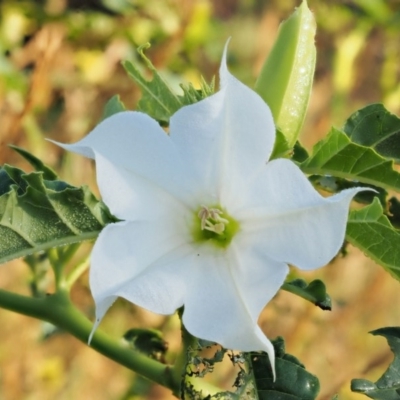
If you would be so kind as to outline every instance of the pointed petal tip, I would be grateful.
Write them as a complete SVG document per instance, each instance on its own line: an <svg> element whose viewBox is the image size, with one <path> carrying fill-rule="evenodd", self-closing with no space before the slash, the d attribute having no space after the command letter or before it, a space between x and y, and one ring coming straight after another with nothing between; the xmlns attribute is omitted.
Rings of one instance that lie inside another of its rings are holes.
<svg viewBox="0 0 400 400"><path fill-rule="evenodd" d="M97 329L100 321L96 321L93 326L93 327L91 331L87 342L88 346L90 346L92 340L95 332Z"/></svg>
<svg viewBox="0 0 400 400"><path fill-rule="evenodd" d="M221 61L220 70L219 68L220 80L220 85L221 89L224 85L225 87L227 77L229 73L227 65L227 55L229 44L231 40L231 36L230 38L229 36L225 44Z"/></svg>
<svg viewBox="0 0 400 400"><path fill-rule="evenodd" d="M91 342L95 333L103 318L107 311L115 301L117 298L117 296L113 296L107 297L100 301L96 301L96 296L93 295L94 299L95 299L96 309L95 321L94 323L91 331L88 338L88 344L89 346Z"/></svg>
<svg viewBox="0 0 400 400"><path fill-rule="evenodd" d="M105 310L106 311L102 310L101 313L97 310L96 311L96 317L91 331L87 342L90 347L90 345L92 340L95 333L99 326L101 321L105 314L105 313L109 307Z"/></svg>
<svg viewBox="0 0 400 400"><path fill-rule="evenodd" d="M339 192L332 196L328 197L328 199L330 199L335 202L335 201L339 201L343 199L347 199L350 203L354 197L355 196L359 193L365 191L371 191L377 193L378 193L378 191L372 188L366 187L354 187L356 188L351 188L345 189Z"/></svg>
<svg viewBox="0 0 400 400"><path fill-rule="evenodd" d="M52 139L46 138L44 139L49 142L50 142L55 145L64 149L65 150L69 151L73 151L71 147L74 145L62 143Z"/></svg>
<svg viewBox="0 0 400 400"><path fill-rule="evenodd" d="M94 159L95 157L93 150L90 147L86 146L80 144L81 141L71 144L67 144L63 143L50 139L46 138L45 140L50 142L64 149L64 150L79 154L84 156L88 158Z"/></svg>
<svg viewBox="0 0 400 400"><path fill-rule="evenodd" d="M256 333L263 345L263 347L262 351L266 352L268 355L272 371L273 376L273 380L275 383L276 379L275 356L275 352L273 344L271 342L265 335L259 326L257 324Z"/></svg>

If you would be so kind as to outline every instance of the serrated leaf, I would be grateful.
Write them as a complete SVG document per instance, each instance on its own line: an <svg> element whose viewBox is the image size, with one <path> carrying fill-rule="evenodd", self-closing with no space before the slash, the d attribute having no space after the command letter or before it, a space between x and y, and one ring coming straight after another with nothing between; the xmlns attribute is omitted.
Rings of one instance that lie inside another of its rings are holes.
<svg viewBox="0 0 400 400"><path fill-rule="evenodd" d="M317 306L324 310L330 310L332 309L330 296L327 294L325 284L319 279L311 281L308 285L306 281L300 279L296 279L290 282L286 282L282 285L282 289L297 295L311 302Z"/></svg>
<svg viewBox="0 0 400 400"><path fill-rule="evenodd" d="M394 354L394 359L383 375L374 383L364 379L354 379L351 383L351 390L355 392L364 394L372 399L381 400L400 400L400 327L387 327L372 331L370 334L382 336L386 338L391 350Z"/></svg>
<svg viewBox="0 0 400 400"><path fill-rule="evenodd" d="M271 366L267 353L251 353L251 362L259 400L313 400L317 397L320 387L317 377L308 372L304 367L294 356L285 353L285 347L283 338L279 337L271 341L274 346L275 352L275 357L276 379L274 382Z"/></svg>
<svg viewBox="0 0 400 400"><path fill-rule="evenodd" d="M367 190L357 193L353 200L363 204L371 204L375 197L376 197L380 200L381 204L386 206L387 191L385 189L372 185L359 182L354 182L333 176L329 176L311 175L309 178L310 181L314 186L326 191L334 193L347 189L359 187L363 187L373 189L374 191Z"/></svg>
<svg viewBox="0 0 400 400"><path fill-rule="evenodd" d="M307 174L326 175L331 175L380 187L400 191L400 174L393 169L393 161L384 158L376 153L373 149L353 143L346 134L336 128L332 128L328 136L316 144L309 158L300 164L300 168Z"/></svg>
<svg viewBox="0 0 400 400"><path fill-rule="evenodd" d="M57 175L53 169L46 165L39 159L30 153L26 150L19 147L13 145L9 145L12 149L22 156L25 160L27 160L34 169L39 172L43 172L43 179L48 180L53 180L57 179Z"/></svg>
<svg viewBox="0 0 400 400"><path fill-rule="evenodd" d="M15 184L15 182L10 176L5 169L0 167L0 196L1 196L6 193L8 193L11 189L11 185Z"/></svg>
<svg viewBox="0 0 400 400"><path fill-rule="evenodd" d="M381 265L394 277L400 281L400 232L393 227L388 219L383 213L383 209L378 199L375 199L371 205L367 206L360 210L355 210L351 212L348 220L346 232L346 240L360 249L368 256Z"/></svg>
<svg viewBox="0 0 400 400"><path fill-rule="evenodd" d="M102 118L103 120L115 114L126 110L126 108L119 96L120 95L115 95L107 102L104 108Z"/></svg>
<svg viewBox="0 0 400 400"><path fill-rule="evenodd" d="M128 61L124 61L123 66L129 75L140 87L142 91L142 96L137 105L137 110L147 114L161 123L168 124L170 117L177 111L184 105L179 100L177 94L176 96L151 64L148 65L151 69L153 73L153 78L151 81L147 81L133 64Z"/></svg>
<svg viewBox="0 0 400 400"><path fill-rule="evenodd" d="M186 85L182 83L180 86L183 92L183 95L178 97L183 105L187 105L195 103L213 94L215 90L215 81L214 77L209 85L201 76L201 89L195 89L193 85L190 83Z"/></svg>
<svg viewBox="0 0 400 400"><path fill-rule="evenodd" d="M43 180L43 172L34 172L26 174L22 170L8 166L0 167L0 176L7 175L8 189L4 188L3 193L0 197L0 263L40 251L59 246L96 238L106 223L114 221L105 205L97 200L87 187L76 188L61 181L54 181Z"/></svg>
<svg viewBox="0 0 400 400"><path fill-rule="evenodd" d="M393 197L391 198L390 198L388 202L390 215L388 217L393 226L397 229L399 229L400 227L400 202L397 198Z"/></svg>
<svg viewBox="0 0 400 400"><path fill-rule="evenodd" d="M344 126L343 130L353 142L365 146L374 148L376 152L385 157L391 158L400 163L400 120L396 115L392 114L381 104L371 104L357 111L349 117Z"/></svg>
<svg viewBox="0 0 400 400"><path fill-rule="evenodd" d="M283 134L279 129L276 129L276 134L274 146L273 151L270 157L270 161L271 160L284 157L288 157L292 151L292 149L289 144L286 138Z"/></svg>
<svg viewBox="0 0 400 400"><path fill-rule="evenodd" d="M299 141L297 141L294 146L293 149L293 151L292 160L296 162L300 163L306 160L309 156L309 155L306 149L301 145Z"/></svg>
<svg viewBox="0 0 400 400"><path fill-rule="evenodd" d="M315 39L316 26L314 18L305 0L289 18L280 25L277 39L270 53L263 66L259 77L254 88L270 107L278 129L284 134L290 149L294 146L303 123L311 91L314 73L316 56Z"/></svg>
<svg viewBox="0 0 400 400"><path fill-rule="evenodd" d="M187 85L180 85L183 91L183 95L178 95L170 88L168 84L161 76L148 58L144 54L144 50L150 48L150 43L139 47L138 51L141 57L144 61L148 69L152 72L153 78L149 81L144 78L142 74L135 65L128 61L124 61L122 64L128 74L140 87L142 92L142 96L138 103L137 109L147 114L164 125L168 125L170 117L183 106L195 103L214 93L214 79L208 85L202 77L200 90L195 89L191 84Z"/></svg>

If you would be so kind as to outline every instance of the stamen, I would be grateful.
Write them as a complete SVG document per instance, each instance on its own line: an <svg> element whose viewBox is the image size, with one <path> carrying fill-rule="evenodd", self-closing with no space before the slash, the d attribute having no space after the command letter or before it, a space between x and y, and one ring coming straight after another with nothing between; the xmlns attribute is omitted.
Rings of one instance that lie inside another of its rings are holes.
<svg viewBox="0 0 400 400"><path fill-rule="evenodd" d="M225 230L225 225L230 222L226 219L220 216L224 213L219 209L215 208L209 209L203 205L198 213L198 217L200 218L201 222L201 230L207 230L215 233L221 235Z"/></svg>
<svg viewBox="0 0 400 400"><path fill-rule="evenodd" d="M206 225L206 221L210 216L210 214L208 208L204 206L202 206L198 214L199 219L200 217L201 223L201 230L204 230Z"/></svg>

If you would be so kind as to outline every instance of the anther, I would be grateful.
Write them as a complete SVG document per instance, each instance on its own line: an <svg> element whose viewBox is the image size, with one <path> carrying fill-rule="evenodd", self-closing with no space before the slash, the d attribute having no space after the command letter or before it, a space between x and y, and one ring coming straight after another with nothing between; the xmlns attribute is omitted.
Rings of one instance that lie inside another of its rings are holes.
<svg viewBox="0 0 400 400"><path fill-rule="evenodd" d="M206 230L211 231L219 235L223 233L225 229L225 225L230 222L226 219L220 216L224 213L220 210L215 208L209 209L203 205L198 213L198 217L200 218L201 222L201 230Z"/></svg>

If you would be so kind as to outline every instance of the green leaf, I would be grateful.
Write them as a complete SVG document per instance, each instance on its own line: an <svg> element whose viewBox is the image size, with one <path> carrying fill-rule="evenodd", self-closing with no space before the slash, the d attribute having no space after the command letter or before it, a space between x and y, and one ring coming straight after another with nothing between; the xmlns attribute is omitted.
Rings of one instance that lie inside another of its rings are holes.
<svg viewBox="0 0 400 400"><path fill-rule="evenodd" d="M393 169L393 161L384 158L376 153L373 149L353 143L346 134L335 128L332 128L328 136L316 144L313 149L311 156L299 165L304 173L320 175L330 175L364 183L388 189L400 191L400 174Z"/></svg>
<svg viewBox="0 0 400 400"><path fill-rule="evenodd" d="M296 279L290 282L286 282L282 285L282 289L297 295L311 302L317 306L324 310L330 310L332 309L330 296L327 294L325 284L320 280L314 280L307 285L307 282L301 279Z"/></svg>
<svg viewBox="0 0 400 400"><path fill-rule="evenodd" d="M396 162L400 162L400 120L396 115L392 114L381 104L372 104L355 112L346 122L343 130L353 142L361 145L374 148L376 152L385 157L394 159Z"/></svg>
<svg viewBox="0 0 400 400"><path fill-rule="evenodd" d="M347 189L363 187L368 188L375 190L375 192L368 190L357 193L353 200L363 204L371 204L375 197L379 199L382 205L386 206L387 191L386 190L376 186L359 182L354 182L332 176L311 175L309 178L310 182L316 187L329 192L334 193Z"/></svg>
<svg viewBox="0 0 400 400"><path fill-rule="evenodd" d="M148 68L153 73L153 78L150 82L144 78L142 74L133 64L128 61L124 61L123 65L129 76L140 86L142 93L142 98L139 100L137 109L147 114L164 125L168 125L170 117L183 106L192 104L210 95L214 92L214 80L208 85L202 77L200 90L195 89L191 84L187 85L181 85L183 92L181 96L174 93L165 80L161 76L148 58L144 54L144 50L150 47L150 44L146 44L138 48L138 52Z"/></svg>
<svg viewBox="0 0 400 400"><path fill-rule="evenodd" d="M256 84L255 89L270 107L277 127L285 136L290 148L294 146L303 123L311 91L314 73L316 57L316 50L314 40L316 29L315 20L305 1L302 3L288 19L281 24L276 42L264 64Z"/></svg>
<svg viewBox="0 0 400 400"><path fill-rule="evenodd" d="M373 399L380 400L400 400L400 327L387 327L372 331L370 334L382 336L386 338L391 350L394 354L394 359L393 361L383 375L374 383L364 379L353 379L351 383L351 390L354 392L361 393Z"/></svg>
<svg viewBox="0 0 400 400"><path fill-rule="evenodd" d="M120 99L119 95L115 95L107 102L104 108L102 118L103 120L115 114L126 110L126 108L122 101Z"/></svg>
<svg viewBox="0 0 400 400"><path fill-rule="evenodd" d="M153 329L146 329L134 328L136 329L131 329L126 332L123 337L131 346L133 348L147 355L152 358L159 360L164 360L164 357L168 348L168 344L163 340L161 332L157 330Z"/></svg>
<svg viewBox="0 0 400 400"><path fill-rule="evenodd" d="M390 215L388 217L393 226L397 229L399 229L400 227L400 202L397 198L393 197L391 198L390 198L388 203L389 205L389 211Z"/></svg>
<svg viewBox="0 0 400 400"><path fill-rule="evenodd" d="M170 118L176 111L180 109L183 105L178 97L170 88L147 57L144 54L143 50L149 48L149 43L138 48L139 53L152 73L154 78L150 81L147 81L133 64L128 61L124 61L122 64L128 74L140 87L142 91L142 97L139 101L137 109L147 114L163 124L168 124Z"/></svg>
<svg viewBox="0 0 400 400"><path fill-rule="evenodd" d="M43 172L43 179L48 180L53 180L57 179L57 175L53 169L46 165L39 159L24 149L21 148L14 145L9 145L12 149L22 156L25 160L27 160L34 169L39 172Z"/></svg>
<svg viewBox="0 0 400 400"><path fill-rule="evenodd" d="M259 400L313 400L317 397L320 387L317 377L308 372L304 367L294 356L285 353L285 346L283 338L279 337L272 341L275 351L275 355L276 381L273 380L272 370L267 353L251 353L251 361Z"/></svg>
<svg viewBox="0 0 400 400"><path fill-rule="evenodd" d="M348 220L346 232L346 239L352 244L359 248L368 256L381 265L396 279L400 281L400 233L391 225L389 219L383 214L383 209L378 199L375 199L371 205L367 206L360 210L355 210L351 212Z"/></svg>
<svg viewBox="0 0 400 400"><path fill-rule="evenodd" d="M288 157L293 150L292 150L287 141L285 136L283 134L279 129L277 129L273 151L270 157L270 161L271 160L279 158Z"/></svg>
<svg viewBox="0 0 400 400"><path fill-rule="evenodd" d="M106 223L115 221L104 204L97 200L87 187L76 188L64 182L55 180L44 180L42 172L34 172L27 174L19 169L6 165L0 168L0 177L5 177L8 187L3 184L0 195L0 263L58 246L79 242L96 238Z"/></svg>
<svg viewBox="0 0 400 400"><path fill-rule="evenodd" d="M29 285L31 293L33 297L38 297L45 296L49 291L49 282L47 273L50 268L50 264L47 255L44 253L38 253L34 254L31 254L24 257L24 261L30 269L30 276Z"/></svg>
<svg viewBox="0 0 400 400"><path fill-rule="evenodd" d="M294 146L293 151L292 160L296 162L300 163L306 160L309 156L307 150L301 145L299 141L297 141Z"/></svg>

